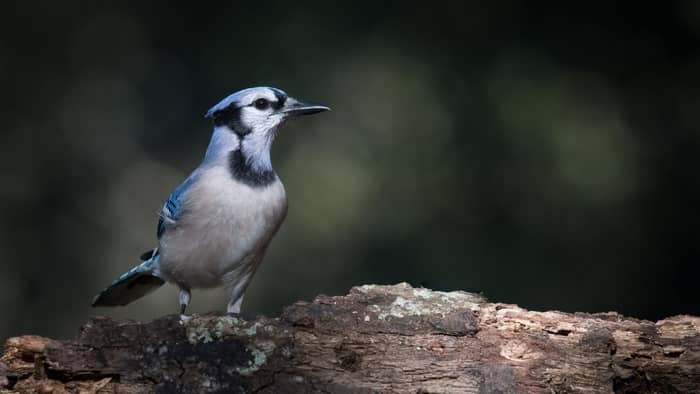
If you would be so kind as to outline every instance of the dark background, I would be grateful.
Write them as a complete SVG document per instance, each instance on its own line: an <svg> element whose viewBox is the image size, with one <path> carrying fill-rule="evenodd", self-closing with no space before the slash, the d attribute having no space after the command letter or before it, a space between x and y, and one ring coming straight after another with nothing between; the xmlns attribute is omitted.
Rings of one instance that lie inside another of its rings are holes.
<svg viewBox="0 0 700 394"><path fill-rule="evenodd" d="M441 290L483 291L490 299L542 310L609 311L652 319L680 313L700 314L698 228L700 116L700 4L696 1L586 5L499 1L490 5L392 2L353 2L352 9L329 2L195 2L110 5L88 3L26 2L2 6L0 25L0 338L27 333L69 337L93 314L148 319L177 311L176 291L171 285L125 308L92 310L89 306L93 296L155 244L156 213L169 192L200 162L212 127L202 114L224 96L251 85L273 85L301 98L330 105L334 111L288 124L274 146L273 161L289 192L290 212L245 298L244 315L278 314L284 305L319 294L343 294L354 284L407 282ZM226 295L221 291L196 291L191 311L225 310Z"/></svg>

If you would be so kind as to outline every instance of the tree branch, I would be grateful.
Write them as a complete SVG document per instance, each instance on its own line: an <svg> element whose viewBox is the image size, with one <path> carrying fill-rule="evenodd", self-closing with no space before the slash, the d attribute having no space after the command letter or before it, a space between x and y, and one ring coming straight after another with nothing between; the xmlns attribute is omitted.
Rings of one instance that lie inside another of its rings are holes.
<svg viewBox="0 0 700 394"><path fill-rule="evenodd" d="M678 316L655 322L627 318L613 312L597 314L528 311L513 305L488 302L480 296L463 292L444 293L402 284L391 286L367 285L353 288L346 297L318 296L312 303L298 302L285 309L281 317L246 321L229 315L193 315L184 325L177 316L168 316L146 323L94 318L83 327L77 339L61 341L35 336L8 338L0 364L0 392L171 392L259 392L263 393L306 392L452 392L456 393L619 392L698 392L700 385L700 317Z"/></svg>

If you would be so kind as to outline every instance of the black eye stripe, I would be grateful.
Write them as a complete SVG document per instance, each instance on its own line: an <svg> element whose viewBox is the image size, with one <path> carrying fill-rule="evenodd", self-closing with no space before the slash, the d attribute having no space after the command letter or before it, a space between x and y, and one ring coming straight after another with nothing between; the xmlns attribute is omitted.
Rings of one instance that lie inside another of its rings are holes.
<svg viewBox="0 0 700 394"><path fill-rule="evenodd" d="M274 93L277 99L277 104L279 107L283 106L287 98L287 96L282 92L275 90L274 89Z"/></svg>

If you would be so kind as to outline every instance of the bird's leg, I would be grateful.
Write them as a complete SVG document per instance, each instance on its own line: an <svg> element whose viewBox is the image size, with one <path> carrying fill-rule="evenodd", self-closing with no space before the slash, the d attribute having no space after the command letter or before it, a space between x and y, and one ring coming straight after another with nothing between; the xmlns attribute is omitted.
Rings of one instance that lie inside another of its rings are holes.
<svg viewBox="0 0 700 394"><path fill-rule="evenodd" d="M231 299L227 306L227 312L228 314L232 314L239 315L243 299L243 295L241 295L236 299Z"/></svg>
<svg viewBox="0 0 700 394"><path fill-rule="evenodd" d="M251 269L247 271L241 274L237 272L235 277L226 279L229 284L230 300L227 306L227 314L240 315L240 312L244 296L244 294L253 272Z"/></svg>
<svg viewBox="0 0 700 394"><path fill-rule="evenodd" d="M180 288L179 295L180 311L180 315L183 316L185 315L185 311L191 299L191 293L189 289L184 288Z"/></svg>

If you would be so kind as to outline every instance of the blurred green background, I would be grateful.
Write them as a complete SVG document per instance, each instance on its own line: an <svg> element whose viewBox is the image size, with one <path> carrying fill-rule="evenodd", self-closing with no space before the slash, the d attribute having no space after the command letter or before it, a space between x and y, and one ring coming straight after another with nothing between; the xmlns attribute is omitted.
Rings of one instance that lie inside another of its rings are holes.
<svg viewBox="0 0 700 394"><path fill-rule="evenodd" d="M328 2L267 2L124 2L117 4L42 2L5 3L0 21L0 337L31 333L70 338L92 314L147 320L177 311L176 291L171 285L125 308L91 310L92 296L137 262L140 253L154 246L157 213L166 196L201 160L212 129L203 112L228 94L251 85L272 85L300 98L328 104L334 111L286 125L273 148L273 161L288 190L291 211L245 297L244 315L277 315L284 305L322 293L343 295L353 284L406 282L441 290L483 291L492 300L515 303L527 308L593 312L613 310L650 320L678 313L700 314L698 228L700 120L700 2L574 4L566 2L545 5L528 2L458 3L352 2L352 7ZM225 310L226 294L218 290L194 292L191 312Z"/></svg>

